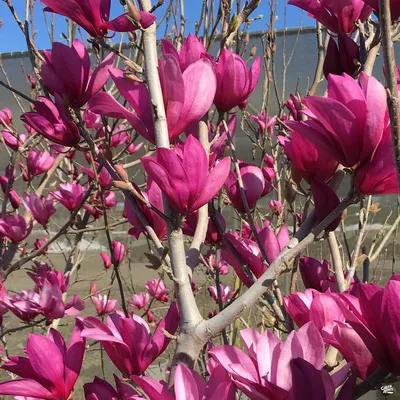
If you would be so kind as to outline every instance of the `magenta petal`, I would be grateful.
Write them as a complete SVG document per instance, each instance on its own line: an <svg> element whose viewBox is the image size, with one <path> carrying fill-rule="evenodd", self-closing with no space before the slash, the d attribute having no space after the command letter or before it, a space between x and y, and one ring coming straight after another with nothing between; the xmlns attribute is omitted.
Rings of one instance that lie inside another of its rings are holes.
<svg viewBox="0 0 400 400"><path fill-rule="evenodd" d="M226 157L220 161L210 172L204 187L199 196L195 202L192 206L190 211L194 211L202 206L212 200L222 187L224 184L229 174L231 161L230 163L230 157Z"/></svg>
<svg viewBox="0 0 400 400"><path fill-rule="evenodd" d="M236 376L238 376L236 372L240 366L243 369L239 375L241 379L249 380L253 382L258 382L258 374L256 369L253 363L249 357L240 349L236 347L228 345L224 345L213 348L208 353L214 358L224 367L226 371ZM232 365L236 365L235 369L231 367Z"/></svg>
<svg viewBox="0 0 400 400"><path fill-rule="evenodd" d="M130 13L125 13L108 22L102 24L101 27L103 29L108 29L117 32L128 32L133 31L138 29L139 27L130 22L127 17Z"/></svg>
<svg viewBox="0 0 400 400"><path fill-rule="evenodd" d="M175 400L175 397L169 392L167 383L162 381L157 381L151 378L143 376L132 376L130 377L137 386L148 396L150 400Z"/></svg>
<svg viewBox="0 0 400 400"><path fill-rule="evenodd" d="M23 396L31 398L36 398L50 400L55 400L54 394L53 394L33 379L18 379L0 383L0 394L5 395Z"/></svg>
<svg viewBox="0 0 400 400"><path fill-rule="evenodd" d="M96 93L100 91L102 87L106 84L110 74L109 70L113 65L115 59L115 55L111 52L100 64L95 70L90 78L89 84L86 90L85 97L84 95L83 103L85 103L91 99Z"/></svg>
<svg viewBox="0 0 400 400"><path fill-rule="evenodd" d="M315 211L317 216L318 222L322 222L331 212L333 212L340 203L340 201L336 193L326 183L313 180L311 183L311 188L313 193L315 204ZM339 215L326 228L327 231L333 231L337 228L339 224L341 219L341 215Z"/></svg>
<svg viewBox="0 0 400 400"><path fill-rule="evenodd" d="M269 264L270 264L275 261L279 254L280 254L281 248L277 238L275 234L270 227L265 227L259 232L259 236L262 244L267 255Z"/></svg>
<svg viewBox="0 0 400 400"><path fill-rule="evenodd" d="M38 334L30 334L28 337L26 351L33 369L39 377L48 382L48 386L51 390L52 393L64 396L64 359L57 345L46 337Z"/></svg>
<svg viewBox="0 0 400 400"><path fill-rule="evenodd" d="M203 58L190 65L183 74L183 78L185 91L184 103L180 115L179 121L173 132L173 136L178 135L184 131L190 124L197 122L202 118L212 105L215 96L217 85L216 76L211 62L207 59ZM205 86L204 82L208 82Z"/></svg>
<svg viewBox="0 0 400 400"><path fill-rule="evenodd" d="M185 366L179 363L175 372L174 380L174 384L175 400L197 400L202 398L199 393L196 380L194 377L195 371L189 369ZM205 383L203 379L204 387Z"/></svg>

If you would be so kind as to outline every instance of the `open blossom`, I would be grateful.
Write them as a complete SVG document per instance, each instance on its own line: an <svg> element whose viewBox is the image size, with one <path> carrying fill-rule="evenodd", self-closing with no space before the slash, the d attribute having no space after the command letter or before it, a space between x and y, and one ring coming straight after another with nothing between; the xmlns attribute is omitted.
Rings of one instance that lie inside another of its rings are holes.
<svg viewBox="0 0 400 400"><path fill-rule="evenodd" d="M19 243L28 237L32 230L33 224L31 220L28 226L24 218L24 217L18 214L14 215L6 215L0 218L0 233L15 243Z"/></svg>
<svg viewBox="0 0 400 400"><path fill-rule="evenodd" d="M27 168L29 173L31 177L36 176L42 174L46 172L53 166L55 159L46 151L42 153L40 150L32 150L28 153L27 162Z"/></svg>
<svg viewBox="0 0 400 400"><path fill-rule="evenodd" d="M149 293L141 293L137 294L133 294L131 297L131 300L129 301L129 305L136 309L144 309L147 305L149 303L150 297Z"/></svg>
<svg viewBox="0 0 400 400"><path fill-rule="evenodd" d="M42 225L45 226L47 225L51 217L56 211L56 210L53 204L53 199L49 198L40 197L34 193L23 193L23 202L24 206L32 215L35 220Z"/></svg>
<svg viewBox="0 0 400 400"><path fill-rule="evenodd" d="M27 274L35 283L35 291L38 292L42 289L45 281L47 281L53 285L57 285L62 293L66 292L69 286L70 280L70 273L63 274L60 270L53 269L46 263L42 262L32 266L32 271L28 271Z"/></svg>
<svg viewBox="0 0 400 400"><path fill-rule="evenodd" d="M316 145L320 149L327 153L343 166L351 168L363 164L371 159L383 137L389 122L385 88L376 78L360 73L360 85L351 77L345 74L342 76L330 75L328 79L328 97L312 96L305 97L303 101L308 108L301 111L310 119L301 122L287 121L286 124L294 131Z"/></svg>
<svg viewBox="0 0 400 400"><path fill-rule="evenodd" d="M220 55L217 63L215 63L215 69L217 77L217 89L214 102L218 110L227 112L233 108L240 105L246 101L257 85L261 68L261 58L257 57L249 70L243 58L236 54L224 48Z"/></svg>
<svg viewBox="0 0 400 400"><path fill-rule="evenodd" d="M209 267L210 266L214 271L217 267L217 255L215 251L212 250L208 252L206 257L205 258L208 262L207 267ZM218 257L219 259L218 271L219 275L228 275L229 273L229 266L227 262L220 257Z"/></svg>
<svg viewBox="0 0 400 400"><path fill-rule="evenodd" d="M82 336L88 338L100 341L104 349L111 360L114 364L125 376L138 375L142 374L154 360L162 354L168 345L171 339L164 334L164 330L173 335L178 327L179 321L179 315L177 305L172 303L167 313L158 324L156 329L152 335L147 324L141 317L134 315L129 319L118 314L112 314L107 317L107 324L93 317L88 317L84 319L86 328L82 331Z"/></svg>
<svg viewBox="0 0 400 400"><path fill-rule="evenodd" d="M100 197L100 192L97 192L92 196L89 199L83 206L84 209L90 212L91 215L96 219L97 219L103 216L105 210L109 210L113 208L117 204L115 192L111 191L105 191L101 194L104 196Z"/></svg>
<svg viewBox="0 0 400 400"><path fill-rule="evenodd" d="M231 299L235 293L230 291L231 290L230 286L225 286L221 284L219 286L220 295L222 303L225 303ZM218 293L217 287L213 286L209 286L208 289L209 292L214 301L218 303L219 302Z"/></svg>
<svg viewBox="0 0 400 400"><path fill-rule="evenodd" d="M278 216L282 214L284 210L284 206L283 205L280 201L276 200L271 200L269 203L269 207L274 214Z"/></svg>
<svg viewBox="0 0 400 400"><path fill-rule="evenodd" d="M101 186L104 187L109 187L111 184L113 180L110 174L107 170L107 169L103 167L97 174L98 181ZM81 168L81 171L88 175L90 181L94 180L96 176L96 175L92 168L88 167L83 167L85 168ZM93 166L97 169L95 170L98 171L99 165L96 161Z"/></svg>
<svg viewBox="0 0 400 400"><path fill-rule="evenodd" d="M367 5L370 1L356 0L346 0L342 2L338 2L337 0L290 0L288 4L294 5L308 12L310 16L314 18L327 28L329 30L335 33L343 32L350 35L356 28L355 24L358 20L362 23L366 21L370 15L372 11L371 7Z"/></svg>
<svg viewBox="0 0 400 400"><path fill-rule="evenodd" d="M256 122L259 127L259 134L261 135L268 134L271 138L274 134L274 129L277 122L277 116L268 116L268 118L266 118L265 108L260 114L256 115L251 115L250 118L255 122Z"/></svg>
<svg viewBox="0 0 400 400"><path fill-rule="evenodd" d="M136 203L146 217L149 224L153 229L159 239L162 240L166 239L167 233L166 221L159 215L148 207L141 201L136 201ZM147 181L147 187L146 192L142 192L139 187L133 184L136 190L152 205L162 212L164 211L162 193L158 185L150 178ZM128 232L128 233L138 239L141 233L146 234L145 228L136 213L135 213L129 200L125 198L124 208L124 212L129 222L133 227Z"/></svg>
<svg viewBox="0 0 400 400"><path fill-rule="evenodd" d="M345 294L341 295L341 307L347 322L357 333L361 338L377 363L388 371L396 374L400 374L400 321L398 317L398 306L400 299L400 275L393 275L391 279L383 289L375 284L359 284L359 293L358 297Z"/></svg>
<svg viewBox="0 0 400 400"><path fill-rule="evenodd" d="M61 97L65 96L68 100L68 106L73 107L81 107L86 104L91 97L103 88L109 77L109 70L113 64L115 56L112 52L104 59L94 71L91 70L90 56L85 46L79 39L75 39L70 47L58 42L54 42L51 51L44 51L43 53L45 60L40 72L44 86L48 89L51 94L57 93Z"/></svg>
<svg viewBox="0 0 400 400"><path fill-rule="evenodd" d="M183 214L187 214L196 210L213 199L221 188L228 176L230 167L230 159L227 157L222 160L213 168L209 172L207 157L204 148L196 138L189 136L183 147L183 156L181 157L172 150L163 148L157 148L157 157L143 157L141 160L144 168L147 173L158 185L175 211Z"/></svg>
<svg viewBox="0 0 400 400"><path fill-rule="evenodd" d="M12 122L12 118L13 118L11 110L7 107L5 107L1 110L0 111L0 125L6 126L4 125L10 125Z"/></svg>
<svg viewBox="0 0 400 400"><path fill-rule="evenodd" d="M15 151L17 151L22 144L24 144L28 136L24 134L12 133L6 129L1 131L1 134L3 138L6 145Z"/></svg>
<svg viewBox="0 0 400 400"><path fill-rule="evenodd" d="M73 183L60 184L58 190L50 193L56 200L69 210L72 211L74 210L81 204L85 194L85 189L78 183L73 182Z"/></svg>
<svg viewBox="0 0 400 400"><path fill-rule="evenodd" d="M162 302L168 302L169 298L169 291L165 286L164 282L160 279L153 279L155 280L145 282L145 286L149 294L153 297Z"/></svg>
<svg viewBox="0 0 400 400"><path fill-rule="evenodd" d="M58 95L55 95L55 103L46 97L40 96L37 101L34 101L34 105L35 111L25 113L21 115L21 120L29 126L49 140L55 143L66 146L74 146L78 144L80 140L80 133L78 128L74 122L70 118L67 114L64 108L63 101Z"/></svg>
<svg viewBox="0 0 400 400"><path fill-rule="evenodd" d="M138 29L139 25L134 24L127 19L128 13L123 14L114 19L109 22L111 4L110 0L89 1L69 0L64 1L54 0L41 0L46 6L45 11L51 12L62 15L70 19L87 31L92 37L102 37L106 35L108 30L119 32L130 32ZM147 28L155 21L156 17L151 13L143 11L138 11L139 21L138 21L143 28Z"/></svg>
<svg viewBox="0 0 400 400"><path fill-rule="evenodd" d="M216 76L211 61L203 58L192 64L182 73L180 69L179 62L172 54L166 54L159 64L161 85L163 93L170 142L176 141L180 135L193 124L198 122L211 107L216 91ZM143 137L155 145L155 135L150 96L146 84L125 78L126 71L116 69L111 69L111 76L119 91L136 113L128 110L107 93L99 93L93 97L89 103L89 107L92 112L116 118L128 119L129 124Z"/></svg>
<svg viewBox="0 0 400 400"><path fill-rule="evenodd" d="M204 47L201 41L193 34L189 34L182 45L180 50L177 50L173 43L168 40L164 39L161 40L162 44L162 53L165 57L168 53L172 55L179 61L180 68L183 73L191 64L192 64L207 55L207 52Z"/></svg>
<svg viewBox="0 0 400 400"><path fill-rule="evenodd" d="M13 374L19 375L21 378L0 383L0 394L4 395L21 396L26 396L26 398L36 398L52 400L65 400L69 399L81 369L85 350L85 339L81 337L82 325L78 320L75 325L69 344L67 349L64 339L58 331L51 328L47 337L39 334L29 334L25 351L27 357L9 356L7 362L2 365L1 368Z"/></svg>
<svg viewBox="0 0 400 400"><path fill-rule="evenodd" d="M341 309L338 303L339 295L329 291L325 293L320 293L312 289L308 289L303 293L294 293L284 298L285 308L296 324L300 327L312 321L320 331L325 341L338 349L346 360L352 363L351 367L354 373L362 379L366 379L379 366L373 359L372 355L354 329L345 322L345 318Z"/></svg>
<svg viewBox="0 0 400 400"><path fill-rule="evenodd" d="M330 376L323 368L325 355L324 343L318 330L311 321L302 327L298 332L292 331L283 343L268 329L262 335L254 329L250 328L240 331L241 337L248 354L237 347L229 345L219 346L209 350L209 354L229 373L233 382L243 393L253 399L263 399L278 400L287 398L299 400L304 399L303 392L296 392L294 387L298 378L296 368L298 360L307 364L302 369L303 379L308 378L313 386L315 398L322 399L334 399L335 387L342 383L346 377L349 366L343 367L345 372L339 370L338 375L343 377L338 381L334 375Z"/></svg>
<svg viewBox="0 0 400 400"><path fill-rule="evenodd" d="M197 372L188 368L182 364L178 364L174 375L173 388L169 389L168 383L164 381L156 381L155 379L145 376L132 376L131 378L135 383L146 395L149 400L211 400L215 399L222 400L235 400L236 397L234 385L222 366L217 366L213 368L208 378L208 382L205 382L202 376Z"/></svg>
<svg viewBox="0 0 400 400"><path fill-rule="evenodd" d="M112 312L116 309L117 300L109 298L107 294L102 295L98 293L98 289L95 282L90 282L90 294L91 294L90 298L96 310L98 316L107 314Z"/></svg>
<svg viewBox="0 0 400 400"><path fill-rule="evenodd" d="M253 283L254 277L258 279L267 269L267 265L262 260L261 251L256 242L250 239L241 237L238 233L225 233L225 240L229 241L236 251L241 260L237 260L235 256L230 252L227 246L224 246L222 252L222 258L232 266L241 281L249 288ZM267 262L272 263L278 256L281 251L289 242L289 233L287 227L283 224L277 236L272 229L266 226L258 232L262 244L266 252L268 258ZM243 262L247 265L252 276L248 276L242 266Z"/></svg>
<svg viewBox="0 0 400 400"><path fill-rule="evenodd" d="M267 194L272 190L272 186L266 182L263 172L260 168L255 165L239 162L240 173L242 178L243 186L248 205L250 209L254 208L258 200ZM224 186L228 196L233 205L239 212L243 213L246 211L243 203L237 176L236 171L230 171L230 172Z"/></svg>

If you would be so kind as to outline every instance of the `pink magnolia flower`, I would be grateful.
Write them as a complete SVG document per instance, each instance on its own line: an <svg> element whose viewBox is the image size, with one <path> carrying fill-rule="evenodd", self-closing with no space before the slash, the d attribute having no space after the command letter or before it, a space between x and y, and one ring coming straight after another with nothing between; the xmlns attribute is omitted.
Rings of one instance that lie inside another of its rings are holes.
<svg viewBox="0 0 400 400"><path fill-rule="evenodd" d="M22 144L24 144L28 136L24 134L12 133L8 130L7 131L6 129L1 131L1 135L3 136L4 141L6 145L15 151L17 151Z"/></svg>
<svg viewBox="0 0 400 400"><path fill-rule="evenodd" d="M356 28L355 24L359 19L361 23L366 21L373 10L367 5L368 1L365 2L361 0L345 0L344 2L340 3L335 0L290 0L288 4L294 5L308 12L310 16L314 18L326 27L326 28L335 33L343 32L350 35Z"/></svg>
<svg viewBox="0 0 400 400"><path fill-rule="evenodd" d="M98 293L98 289L96 283L91 281L90 286L90 294L91 294L90 298L96 310L98 316L99 315L100 316L105 315L114 311L116 307L117 301L118 300L113 299L109 299L107 295L102 295Z"/></svg>
<svg viewBox="0 0 400 400"><path fill-rule="evenodd" d="M235 293L230 291L231 290L230 286L225 286L221 284L220 283L219 287L221 299L222 303L225 303L231 299ZM218 294L217 287L213 286L209 286L208 289L210 295L217 304L218 302Z"/></svg>
<svg viewBox="0 0 400 400"><path fill-rule="evenodd" d="M269 207L274 214L278 216L282 214L284 210L284 208L283 204L279 201L275 200L271 200L269 203Z"/></svg>
<svg viewBox="0 0 400 400"><path fill-rule="evenodd" d="M163 92L170 142L178 140L179 135L193 124L198 122L209 109L212 104L216 90L216 79L214 70L210 61L206 59L201 59L191 65L182 73L179 66L179 61L173 56L169 54L159 63L161 85ZM150 96L146 85L126 78L124 70L112 69L111 76L120 92L134 110L136 114L128 110L107 93L99 93L90 100L89 107L92 112L116 118L128 119L129 124L143 137L155 145L154 123L152 117Z"/></svg>
<svg viewBox="0 0 400 400"><path fill-rule="evenodd" d="M124 244L118 241L114 240L112 242L112 249L115 261L118 267L123 261L125 256L125 248Z"/></svg>
<svg viewBox="0 0 400 400"><path fill-rule="evenodd" d="M20 199L17 192L13 189L12 188L9 192L9 199L10 203L14 209L14 210L19 208L20 204Z"/></svg>
<svg viewBox="0 0 400 400"><path fill-rule="evenodd" d="M166 223L164 219L140 201L136 201L138 206L146 217L149 224L153 229L160 240L166 239L167 233ZM136 190L152 205L162 212L164 211L162 193L158 185L150 177L147 181L147 188L146 192L142 192L139 187L133 184ZM129 201L125 198L124 208L124 212L129 222L133 227L127 232L131 235L138 239L141 233L146 234L144 226L134 211Z"/></svg>
<svg viewBox="0 0 400 400"><path fill-rule="evenodd" d="M261 57L256 58L250 70L248 68L242 57L225 49L223 49L215 66L215 70L217 75L217 90L215 96L214 102L218 110L227 112L233 108L240 105L247 100L250 95L254 90L258 82L261 68Z"/></svg>
<svg viewBox="0 0 400 400"><path fill-rule="evenodd" d="M277 116L268 116L268 120L266 117L266 114L264 109L260 114L256 115L252 115L251 114L250 119L257 123L259 127L259 134L263 136L267 133L268 133L270 137L274 137L274 130L277 120Z"/></svg>
<svg viewBox="0 0 400 400"><path fill-rule="evenodd" d="M208 262L207 268L210 265L213 270L217 269L217 257L216 252L212 250L208 252L206 257L205 257ZM218 269L219 275L228 275L229 273L229 266L227 262L220 257L219 262Z"/></svg>
<svg viewBox="0 0 400 400"><path fill-rule="evenodd" d="M391 0L390 3L391 17L393 21L399 19L400 15L400 2L397 0ZM379 0L363 0L365 4L369 5L371 7L375 10L379 12Z"/></svg>
<svg viewBox="0 0 400 400"><path fill-rule="evenodd" d="M164 282L160 279L152 279L154 280L145 282L145 286L149 294L153 297L162 302L168 302L169 298L169 291L165 286Z"/></svg>
<svg viewBox="0 0 400 400"><path fill-rule="evenodd" d="M338 162L344 166L350 168L366 162L371 159L383 137L389 122L385 88L376 78L360 73L360 85L352 78L346 74L342 76L330 75L328 79L328 97L310 96L303 100L308 109L301 111L311 119L301 122L287 121L287 125L302 136L312 142L320 149L327 153Z"/></svg>
<svg viewBox="0 0 400 400"><path fill-rule="evenodd" d="M112 262L110 256L105 252L101 252L100 255L102 259L104 264L104 268L107 269L108 269L112 266Z"/></svg>
<svg viewBox="0 0 400 400"><path fill-rule="evenodd" d="M236 259L236 257L229 251L227 247L224 247L222 251L222 258L232 266L241 281L249 288L252 284L254 279L253 276L257 279L266 271L267 267L261 260L262 259L261 252L256 242L250 239L241 238L238 233L227 233L225 236L225 240L229 241L236 251L242 262ZM267 226L258 232L261 241L268 257L268 262L271 263L277 258L282 249L286 246L289 241L289 233L286 226L284 224L276 236L273 230ZM242 263L243 262L247 265L252 275L252 276L248 276L243 269Z"/></svg>
<svg viewBox="0 0 400 400"><path fill-rule="evenodd" d="M388 371L399 374L400 370L400 324L397 311L400 298L400 284L399 275L395 275L384 288L378 286L373 284L359 284L359 296L357 297L345 294L341 294L342 305L341 307L347 322L357 333L361 338L377 363Z"/></svg>
<svg viewBox="0 0 400 400"><path fill-rule="evenodd" d="M80 133L78 128L74 122L70 118L67 114L64 108L63 101L58 95L55 95L55 103L45 97L40 96L37 101L34 102L35 111L22 114L21 120L36 131L49 140L55 143L66 146L74 146L79 143L80 137Z"/></svg>
<svg viewBox="0 0 400 400"><path fill-rule="evenodd" d="M222 239L219 234L218 230L211 217L208 221L208 226L206 234L205 243L209 245L212 244L216 244L221 243ZM184 222L183 229L184 234L188 235L193 237L195 233L196 228L198 219L198 211L187 215ZM221 226L224 232L226 228L226 221L221 213L217 212L217 217Z"/></svg>
<svg viewBox="0 0 400 400"><path fill-rule="evenodd" d="M72 211L74 210L81 204L85 194L85 190L79 183L74 182L70 183L60 184L58 190L50 193L50 195L56 199L60 203L69 210Z"/></svg>
<svg viewBox="0 0 400 400"><path fill-rule="evenodd" d="M147 173L158 185L175 211L184 214L191 213L210 201L218 193L228 176L230 167L230 159L227 157L220 161L209 173L207 158L204 148L196 138L190 136L186 141L183 147L183 154L182 158L172 150L163 148L157 148L157 157L143 157L141 160L144 168Z"/></svg>
<svg viewBox="0 0 400 400"><path fill-rule="evenodd" d="M42 238L44 239L37 238L34 243L34 251L38 251L41 248L48 242L48 238L46 237ZM42 251L41 255L42 254L46 254L49 250L49 246L46 246Z"/></svg>
<svg viewBox="0 0 400 400"><path fill-rule="evenodd" d="M320 292L324 292L329 288L333 291L338 292L336 281L331 270L329 262L324 259L322 263L315 259L310 257L302 257L299 261L300 271L305 288L311 288L316 290Z"/></svg>
<svg viewBox="0 0 400 400"><path fill-rule="evenodd" d="M355 179L354 181L355 187L359 192L370 195L377 194L390 194L399 193L400 190L398 184L397 173L394 161L393 152L393 145L391 135L390 124L386 129L383 137L371 159L366 163L357 169Z"/></svg>
<svg viewBox="0 0 400 400"><path fill-rule="evenodd" d="M330 38L327 50L323 69L326 79L328 79L329 74L340 75L344 73L353 76L360 67L361 63L360 58L360 50L358 46L351 37L342 32L339 32L337 42L338 40L338 45L332 37Z"/></svg>
<svg viewBox="0 0 400 400"><path fill-rule="evenodd" d="M332 177L338 166L338 162L325 151L302 135L295 130L292 130L291 140L282 136L278 136L278 140L283 148L285 153L291 161L292 165L292 175L293 179L296 183L300 183L302 178L303 179L310 183L313 179L317 180L326 181Z"/></svg>
<svg viewBox="0 0 400 400"><path fill-rule="evenodd" d="M34 193L23 193L23 202L24 206L32 215L35 220L42 225L45 226L47 225L51 217L56 211L56 210L53 204L53 199L49 198L40 197Z"/></svg>
<svg viewBox="0 0 400 400"><path fill-rule="evenodd" d="M270 186L265 181L264 175L261 169L254 165L241 162L239 164L244 190L249 207L251 209L255 207L258 200L270 192ZM234 206L240 213L244 213L245 209L239 187L236 171L230 171L228 178L226 179L224 187L230 200Z"/></svg>
<svg viewBox="0 0 400 400"><path fill-rule="evenodd" d="M234 385L223 368L217 365L212 371L206 383L201 375L195 371L188 368L182 364L178 364L175 372L173 389L174 395L168 388L168 383L163 381L157 381L149 377L143 376L132 376L131 378L140 388L146 395L149 400L211 400L215 399L222 400L235 400L236 397Z"/></svg>
<svg viewBox="0 0 400 400"><path fill-rule="evenodd" d="M1 110L0 111L0 125L6 126L4 125L10 125L12 122L12 118L13 118L11 110L7 107L5 107Z"/></svg>
<svg viewBox="0 0 400 400"><path fill-rule="evenodd" d="M159 323L156 329L151 336L147 323L140 317L134 314L130 319L117 314L112 314L107 317L107 324L93 317L88 317L84 319L86 326L82 333L82 337L89 338L100 341L104 349L115 366L127 377L142 374L153 361L162 354L168 345L171 339L164 335L164 330L173 335L178 327L179 319L178 309L176 304L172 303L168 311Z"/></svg>
<svg viewBox="0 0 400 400"><path fill-rule="evenodd" d="M301 102L302 98L300 96L296 95L290 94L290 98L286 101L285 105L286 107L289 111L289 115L288 120L301 121L302 119L302 113L301 115L302 106Z"/></svg>
<svg viewBox="0 0 400 400"><path fill-rule="evenodd" d="M101 186L106 188L110 186L113 180L113 179L105 167L103 167L97 174L98 181ZM88 167L83 167L85 168L81 168L81 171L87 175L88 175L90 181L94 180L96 175L92 168ZM99 163L95 162L94 165L97 171L99 167Z"/></svg>
<svg viewBox="0 0 400 400"><path fill-rule="evenodd" d="M90 58L89 54L85 46L79 39L75 39L70 47L58 42L53 43L52 50L43 52L45 60L40 72L44 85L49 91L52 94L56 93L62 97L68 98L68 106L73 107L81 107L86 104L91 97L103 88L109 77L109 70L113 64L115 56L112 52L102 61L96 69L92 73Z"/></svg>
<svg viewBox="0 0 400 400"><path fill-rule="evenodd" d="M191 64L192 64L199 60L205 56L207 56L207 52L202 43L197 38L194 34L189 34L188 36L182 45L180 50L177 50L173 43L168 40L164 39L161 40L162 44L162 53L164 57L170 54L174 56L179 62L180 68L183 73Z"/></svg>
<svg viewBox="0 0 400 400"><path fill-rule="evenodd" d="M373 357L363 340L353 328L344 322L337 321L333 327L332 331L330 332L323 331L322 333L325 343L327 343L339 350L345 360L352 363L351 369L356 376L363 380L367 379L379 366Z"/></svg>
<svg viewBox="0 0 400 400"><path fill-rule="evenodd" d="M33 224L31 220L28 226L24 218L24 217L18 214L14 215L6 215L0 218L0 233L15 243L19 243L28 237L32 230Z"/></svg>
<svg viewBox="0 0 400 400"><path fill-rule="evenodd" d="M51 12L62 15L70 19L87 31L92 37L102 37L106 35L108 30L119 32L128 32L136 30L140 27L132 23L126 17L130 13L125 13L110 21L109 22L111 4L111 0L104 0L84 2L77 0L68 0L61 2L58 0L41 0L46 6L45 11ZM156 17L151 13L143 11L138 11L139 21L137 21L143 28L147 28L155 21Z"/></svg>
<svg viewBox="0 0 400 400"><path fill-rule="evenodd" d="M342 383L346 377L349 366L345 367L345 373L340 373L340 381L335 375L331 376L323 369L325 354L325 349L321 334L311 321L302 327L298 332L292 331L287 338L284 343L270 331L266 330L262 335L255 330L250 328L241 331L242 341L248 353L234 346L227 345L219 346L209 350L209 354L229 373L233 382L243 393L253 399L263 399L278 400L287 398L302 399L302 392L297 394L294 390L296 375L293 365L299 359L308 363L312 366L313 375L322 383L320 390L324 393L315 398L326 399L334 398L335 387ZM302 370L306 376L311 372Z"/></svg>
<svg viewBox="0 0 400 400"><path fill-rule="evenodd" d="M7 291L3 283L1 277L0 279L0 325L2 325L3 319L3 315L5 315L8 311L8 310L7 306L2 303L1 300L2 298L7 297Z"/></svg>
<svg viewBox="0 0 400 400"><path fill-rule="evenodd" d="M60 289L61 293L65 293L69 286L70 280L69 273L64 274L60 271L52 268L46 263L42 262L32 266L32 271L28 271L27 274L35 283L35 291L39 293L42 289L45 281L47 281L53 285L57 285Z"/></svg>
<svg viewBox="0 0 400 400"><path fill-rule="evenodd" d="M81 369L85 348L85 339L81 337L82 325L77 320L67 349L64 339L58 331L52 328L50 329L48 337L38 334L29 334L25 352L27 357L10 356L9 359L1 368L12 373L20 376L21 378L0 383L0 394L52 400L67 400L71 394Z"/></svg>
<svg viewBox="0 0 400 400"><path fill-rule="evenodd" d="M81 312L85 307L84 302L77 295L73 295L69 301L65 304L64 303L61 289L57 282L50 283L46 278L42 283L40 291L36 288L34 289L38 291L25 290L14 296L9 296L0 300L13 313L24 322L29 322L37 316L42 315L50 320L62 318L66 315L72 316Z"/></svg>
<svg viewBox="0 0 400 400"><path fill-rule="evenodd" d="M130 141L130 134L129 132L125 130L126 131L117 132L112 135L110 141L111 147L115 148L124 144Z"/></svg>
<svg viewBox="0 0 400 400"><path fill-rule="evenodd" d="M130 144L127 148L128 153L130 154L134 154L140 150L144 145L144 143L142 142L136 145L133 143Z"/></svg>
<svg viewBox="0 0 400 400"><path fill-rule="evenodd" d="M150 297L149 293L141 293L137 294L134 294L131 296L131 300L129 301L129 305L136 309L141 310L139 309L144 309L147 305L149 303Z"/></svg>
<svg viewBox="0 0 400 400"><path fill-rule="evenodd" d="M111 191L104 191L102 199L98 191L93 197L89 198L89 202L86 202L83 206L83 208L90 212L93 217L97 219L103 216L105 210L109 210L116 206L117 204L115 192Z"/></svg>
<svg viewBox="0 0 400 400"><path fill-rule="evenodd" d="M93 382L84 384L83 386L84 390L85 400L100 400L104 399L115 400L129 400L144 399L129 385L121 382L121 380L114 374L116 389L109 383L95 376Z"/></svg>

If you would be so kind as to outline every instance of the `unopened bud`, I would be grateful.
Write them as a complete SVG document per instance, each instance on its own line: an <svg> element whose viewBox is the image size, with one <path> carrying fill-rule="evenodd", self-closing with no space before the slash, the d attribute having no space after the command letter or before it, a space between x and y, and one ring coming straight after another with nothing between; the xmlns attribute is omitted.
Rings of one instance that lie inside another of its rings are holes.
<svg viewBox="0 0 400 400"><path fill-rule="evenodd" d="M115 164L115 169L116 171L124 182L129 182L129 178L128 175L122 165L117 164L116 166Z"/></svg>
<svg viewBox="0 0 400 400"><path fill-rule="evenodd" d="M129 190L130 186L128 183L121 181L114 181L113 180L112 185L115 187L122 190Z"/></svg>
<svg viewBox="0 0 400 400"><path fill-rule="evenodd" d="M126 5L133 20L139 24L140 22L140 15L139 11L134 4L130 3L132 2L128 0L126 1Z"/></svg>
<svg viewBox="0 0 400 400"><path fill-rule="evenodd" d="M250 33L249 35L248 31L244 39L244 45L247 46L249 42L250 38Z"/></svg>
<svg viewBox="0 0 400 400"><path fill-rule="evenodd" d="M250 52L250 57L254 57L257 51L257 48L254 44Z"/></svg>
<svg viewBox="0 0 400 400"><path fill-rule="evenodd" d="M132 73L126 72L128 73L124 73L124 77L132 81L141 83L144 81L142 80Z"/></svg>

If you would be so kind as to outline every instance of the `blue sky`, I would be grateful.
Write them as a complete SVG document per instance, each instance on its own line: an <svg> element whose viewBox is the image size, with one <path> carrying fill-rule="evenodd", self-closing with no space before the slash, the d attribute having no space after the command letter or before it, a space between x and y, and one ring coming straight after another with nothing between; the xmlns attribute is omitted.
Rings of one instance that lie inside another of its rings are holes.
<svg viewBox="0 0 400 400"><path fill-rule="evenodd" d="M25 39L21 31L15 22L8 8L4 2L0 0L0 18L3 22L3 26L0 29L0 53L18 51L26 51L26 46ZM39 49L49 48L50 44L49 37L46 27L41 5L39 0L38 0L35 9L35 18L36 44ZM287 8L286 23L287 27L298 27L302 18L302 26L307 26L314 25L314 20L308 17L296 7L288 5ZM189 33L194 31L194 25L197 20L201 10L202 0L186 0L186 18L188 19L185 32ZM268 0L262 0L261 5L257 11L257 15L262 14L263 18L253 23L251 30L262 30L266 28L266 23L269 19L269 11ZM62 33L66 28L65 17L56 16L56 40L62 40ZM279 29L284 27L284 18L285 0L281 0L278 9L278 19L275 26ZM17 13L22 21L24 20L25 8L25 1L21 0L14 0L13 3ZM122 13L123 9L118 0L112 0L112 16L116 16ZM164 5L158 9L156 13L159 18L163 15L169 1L165 1ZM49 21L50 19L50 14L46 13ZM164 32L161 28L159 32Z"/></svg>

